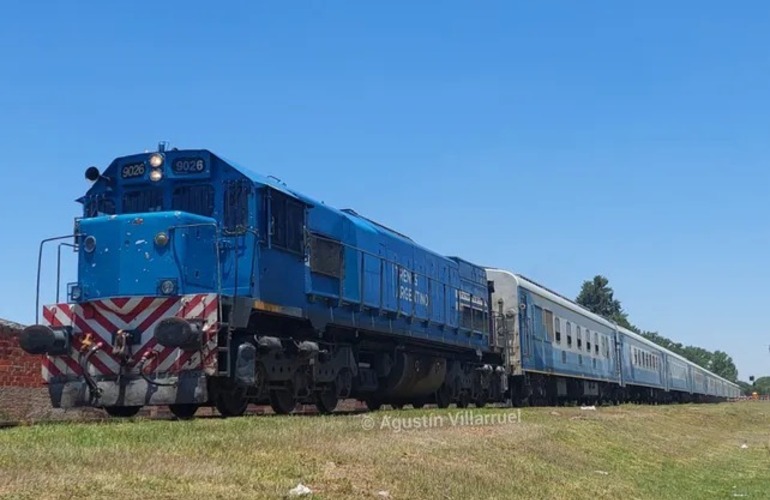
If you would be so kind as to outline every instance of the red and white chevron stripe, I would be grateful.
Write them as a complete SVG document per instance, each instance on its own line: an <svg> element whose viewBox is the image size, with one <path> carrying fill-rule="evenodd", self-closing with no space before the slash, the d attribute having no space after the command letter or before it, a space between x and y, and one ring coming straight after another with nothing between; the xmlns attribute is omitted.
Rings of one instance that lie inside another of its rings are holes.
<svg viewBox="0 0 770 500"><path fill-rule="evenodd" d="M79 377L83 373L77 361L82 342L87 334L91 334L93 341L102 343L103 347L91 356L88 368L91 375L118 375L121 361L112 352L112 335L120 330L134 331L141 335L141 343L132 346L132 355L128 367L132 372L144 355L154 350L153 356L144 370L145 374L156 373L176 373L187 370L202 369L209 373L216 372L217 353L218 298L216 294L196 294L170 298L148 297L134 297L103 299L81 304L60 304L44 306L43 311L44 323L53 326L71 326L73 331L72 349L69 355L44 357L42 374L45 381L63 377ZM189 352L157 345L152 332L159 321L170 316L202 321L207 336L202 350Z"/></svg>

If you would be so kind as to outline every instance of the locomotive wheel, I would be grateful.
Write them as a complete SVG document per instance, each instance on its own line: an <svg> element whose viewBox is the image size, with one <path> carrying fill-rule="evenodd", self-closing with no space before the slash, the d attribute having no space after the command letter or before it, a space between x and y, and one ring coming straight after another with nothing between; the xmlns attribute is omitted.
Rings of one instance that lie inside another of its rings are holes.
<svg viewBox="0 0 770 500"><path fill-rule="evenodd" d="M192 418L197 411L200 405L194 404L173 404L169 405L169 409L176 418L180 420L187 420Z"/></svg>
<svg viewBox="0 0 770 500"><path fill-rule="evenodd" d="M422 402L415 402L417 403L412 403L412 407L415 409L420 409L424 407L426 403Z"/></svg>
<svg viewBox="0 0 770 500"><path fill-rule="evenodd" d="M123 418L133 417L139 412L142 407L140 406L109 406L104 408L107 413L112 417Z"/></svg>
<svg viewBox="0 0 770 500"><path fill-rule="evenodd" d="M444 383L435 394L436 401L437 407L443 409L448 408L451 402L451 396L448 387Z"/></svg>
<svg viewBox="0 0 770 500"><path fill-rule="evenodd" d="M233 387L228 390L224 389L218 392L215 397L215 407L223 417L234 417L243 415L247 409L248 401L245 388Z"/></svg>
<svg viewBox="0 0 770 500"><path fill-rule="evenodd" d="M483 408L487 405L487 401L486 397L482 395L477 398L474 403L477 408Z"/></svg>
<svg viewBox="0 0 770 500"><path fill-rule="evenodd" d="M372 398L370 398L365 400L365 403L367 407L370 411L377 411L381 408L382 404L380 400Z"/></svg>
<svg viewBox="0 0 770 500"><path fill-rule="evenodd" d="M463 392L459 397L458 401L456 403L456 407L459 408L467 408L469 405L470 401L470 397L467 392Z"/></svg>
<svg viewBox="0 0 770 500"><path fill-rule="evenodd" d="M319 412L323 414L329 414L334 411L338 403L338 399L335 387L330 387L320 392L316 393L315 399L316 399L315 405Z"/></svg>
<svg viewBox="0 0 770 500"><path fill-rule="evenodd" d="M273 410L276 414L283 415L291 413L295 408L297 403L292 392L286 389L274 389L270 391L270 404Z"/></svg>

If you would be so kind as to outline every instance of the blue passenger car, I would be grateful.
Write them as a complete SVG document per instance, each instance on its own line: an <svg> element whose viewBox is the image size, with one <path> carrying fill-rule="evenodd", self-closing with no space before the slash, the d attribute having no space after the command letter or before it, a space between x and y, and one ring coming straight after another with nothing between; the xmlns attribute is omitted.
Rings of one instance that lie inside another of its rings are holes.
<svg viewBox="0 0 770 500"><path fill-rule="evenodd" d="M502 306L501 316L507 317L513 332L513 347L509 353L512 392L518 400L551 404L562 401L686 401L738 396L737 385L724 380L637 334L619 326L591 312L572 301L522 276L501 269L487 269L487 275L494 289L491 302Z"/></svg>

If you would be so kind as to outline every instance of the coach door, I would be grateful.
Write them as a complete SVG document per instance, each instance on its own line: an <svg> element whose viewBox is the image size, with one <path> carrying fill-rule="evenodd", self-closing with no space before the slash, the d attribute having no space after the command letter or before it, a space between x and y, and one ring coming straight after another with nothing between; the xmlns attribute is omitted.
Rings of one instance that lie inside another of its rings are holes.
<svg viewBox="0 0 770 500"><path fill-rule="evenodd" d="M522 365L527 362L530 362L533 354L534 344L534 337L533 339L534 329L533 318L530 309L526 294L519 292L519 323L521 331L521 351Z"/></svg>
<svg viewBox="0 0 770 500"><path fill-rule="evenodd" d="M625 385L623 377L622 366L622 337L618 331L614 331L614 359L616 379L618 380L620 386L622 387Z"/></svg>

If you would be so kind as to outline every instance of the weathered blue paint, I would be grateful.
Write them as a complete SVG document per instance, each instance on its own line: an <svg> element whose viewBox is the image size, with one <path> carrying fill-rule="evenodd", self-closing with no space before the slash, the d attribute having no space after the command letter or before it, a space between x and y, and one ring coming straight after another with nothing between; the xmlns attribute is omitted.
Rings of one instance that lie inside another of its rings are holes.
<svg viewBox="0 0 770 500"><path fill-rule="evenodd" d="M458 258L445 257L418 245L409 238L349 210L339 210L291 190L277 180L253 173L206 150L165 151L163 166L153 169L149 162L151 153L116 158L83 198L84 217L79 223L81 243L88 236L96 237L97 249L81 262L78 279L85 300L118 296L159 295L162 280L176 280L178 293L214 292L297 310L319 330L331 325L366 329L391 335L417 338L465 348L486 349L489 345L489 303L485 269ZM154 241L159 232L169 234L169 244L163 248ZM314 251L326 258L327 263L314 263ZM162 179L153 182L152 170L160 171Z"/></svg>

